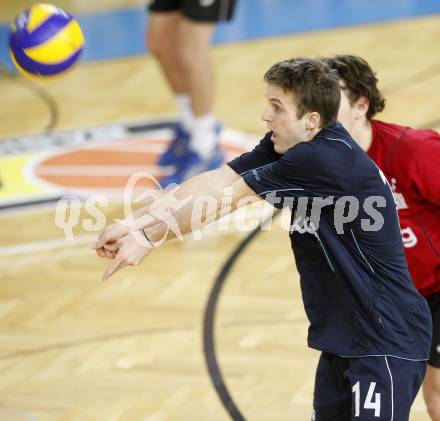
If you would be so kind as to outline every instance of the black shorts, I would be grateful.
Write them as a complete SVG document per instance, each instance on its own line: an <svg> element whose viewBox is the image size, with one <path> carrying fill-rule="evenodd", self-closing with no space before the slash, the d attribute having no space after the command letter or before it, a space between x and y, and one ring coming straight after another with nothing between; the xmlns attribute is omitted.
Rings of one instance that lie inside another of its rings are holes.
<svg viewBox="0 0 440 421"><path fill-rule="evenodd" d="M322 421L380 421L385 420L408 421L411 406L421 386L426 370L426 361L413 361L387 356L371 356L355 358L342 357L324 352L321 355L317 369L313 402L314 414L311 420Z"/></svg>
<svg viewBox="0 0 440 421"><path fill-rule="evenodd" d="M235 4L235 0L152 0L149 5L149 10L152 12L163 12L180 11L187 19L203 22L210 22L227 21L232 19Z"/></svg>
<svg viewBox="0 0 440 421"><path fill-rule="evenodd" d="M432 315L433 327L432 346L431 344L430 358L428 364L437 368L440 368L440 293L436 293L431 295L426 298Z"/></svg>

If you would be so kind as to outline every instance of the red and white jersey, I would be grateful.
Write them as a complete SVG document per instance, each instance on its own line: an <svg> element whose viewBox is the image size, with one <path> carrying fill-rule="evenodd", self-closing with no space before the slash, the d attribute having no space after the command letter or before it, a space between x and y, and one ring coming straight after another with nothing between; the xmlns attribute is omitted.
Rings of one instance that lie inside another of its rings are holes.
<svg viewBox="0 0 440 421"><path fill-rule="evenodd" d="M385 175L392 188L398 211L403 242L410 272L417 288L425 297L440 291L440 136L437 132L430 130L417 130L372 119L372 143L367 153L373 159Z"/></svg>

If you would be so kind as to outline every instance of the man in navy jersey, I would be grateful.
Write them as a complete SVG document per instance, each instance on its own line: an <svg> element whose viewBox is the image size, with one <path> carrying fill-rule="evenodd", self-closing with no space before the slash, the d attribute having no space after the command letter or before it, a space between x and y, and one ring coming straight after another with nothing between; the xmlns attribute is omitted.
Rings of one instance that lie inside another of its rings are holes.
<svg viewBox="0 0 440 421"><path fill-rule="evenodd" d="M384 109L385 101L377 86L378 80L368 63L360 57L349 55L338 55L325 60L340 76L341 95L341 103L338 117L353 137L381 169L392 187L398 210L402 239L410 273L417 289L427 300L431 311L433 324L433 340L425 378L423 384L423 392L428 411L433 421L440 421L440 230L440 135L432 130L418 130L396 124L380 121L373 117Z"/></svg>
<svg viewBox="0 0 440 421"><path fill-rule="evenodd" d="M289 234L299 274L305 309L310 322L308 341L309 346L322 351L316 374L314 401L314 420L408 420L411 405L423 380L431 339L431 321L428 306L412 284L405 260L396 209L390 188L381 172L341 125L336 122L340 100L338 77L321 59L296 58L275 64L265 74L267 107L262 116L270 130L254 150L235 159L219 169L199 175L182 184L173 198L186 203L173 212L172 217L184 234L199 228L192 223L193 208L199 197L210 195L218 204L216 209L208 209L205 221L220 216L225 187L232 190L231 212L241 206L245 197L256 197L265 199L277 207L289 206L292 211L292 222ZM148 245L162 240L169 227L163 219L145 222L142 213L152 215L161 202L169 200L169 195L165 194L125 223L118 223L110 226L102 232L95 246L99 256L113 259L102 278L106 279L125 265L136 265L153 250ZM139 242L137 229L148 239L147 247Z"/></svg>

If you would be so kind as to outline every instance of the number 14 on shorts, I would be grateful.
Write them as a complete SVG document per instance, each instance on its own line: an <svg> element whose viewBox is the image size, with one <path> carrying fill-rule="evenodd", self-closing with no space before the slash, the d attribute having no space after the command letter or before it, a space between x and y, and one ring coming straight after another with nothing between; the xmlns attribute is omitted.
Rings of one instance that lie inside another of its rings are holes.
<svg viewBox="0 0 440 421"><path fill-rule="evenodd" d="M381 394L377 392L375 394L376 382L370 382L368 389L362 408L366 410L374 410L374 417L380 417L381 405ZM355 412L354 417L360 417L361 405L361 400L364 395L365 385L364 382L361 388L361 384L358 380L352 387L352 392L354 395Z"/></svg>

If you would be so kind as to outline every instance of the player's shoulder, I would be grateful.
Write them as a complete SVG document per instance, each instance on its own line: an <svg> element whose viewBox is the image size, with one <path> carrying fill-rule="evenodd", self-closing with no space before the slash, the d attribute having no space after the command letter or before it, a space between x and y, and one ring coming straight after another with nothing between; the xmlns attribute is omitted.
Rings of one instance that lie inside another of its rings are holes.
<svg viewBox="0 0 440 421"><path fill-rule="evenodd" d="M429 147L430 144L439 147L440 137L439 133L431 129L418 129L393 123L384 122L379 120L371 120L371 123L373 131L373 136L376 138L380 137L382 141L388 140L393 141L393 147L400 149L403 148L407 152L411 150L417 150L421 148ZM399 143L394 144L397 140Z"/></svg>
<svg viewBox="0 0 440 421"><path fill-rule="evenodd" d="M339 147L346 150L353 150L353 146L354 142L347 130L339 122L334 124L330 125L321 130L315 138L318 141L316 145L333 147L331 146Z"/></svg>
<svg viewBox="0 0 440 421"><path fill-rule="evenodd" d="M382 144L388 145L388 163L390 169L395 176L401 175L403 179L410 179L409 175L413 174L417 174L419 169L428 162L436 161L440 160L440 135L434 130L416 129L395 124L381 122L373 119L372 123L374 130L379 128L380 132L373 132Z"/></svg>
<svg viewBox="0 0 440 421"><path fill-rule="evenodd" d="M296 144L290 148L282 155L282 159L284 162L289 161L300 163L305 163L306 160L312 160L316 159L317 155L316 150L316 146L310 141L304 141Z"/></svg>
<svg viewBox="0 0 440 421"><path fill-rule="evenodd" d="M418 129L408 128L404 135L402 139L402 146L408 150L415 151L422 151L429 152L429 150L438 150L440 147L440 137L439 133L433 130L429 129Z"/></svg>
<svg viewBox="0 0 440 421"><path fill-rule="evenodd" d="M374 137L382 136L393 138L399 138L409 127L398 124L386 122L379 120L374 119L370 121Z"/></svg>
<svg viewBox="0 0 440 421"><path fill-rule="evenodd" d="M328 126L319 132L313 141L309 143L317 160L332 161L347 164L353 159L360 149L347 131L340 123L338 123Z"/></svg>
<svg viewBox="0 0 440 421"><path fill-rule="evenodd" d="M348 133L341 124L337 123L323 129L311 140L298 143L287 151L283 156L283 161L291 163L307 172L311 171L323 173L330 175L332 173L341 175L344 171L342 170L350 167L350 163L354 157L353 150L356 150L357 146Z"/></svg>
<svg viewBox="0 0 440 421"><path fill-rule="evenodd" d="M427 159L434 159L434 157L440 158L440 135L433 130L424 130L408 128L403 134L400 140L396 145L395 150L395 158L401 160L411 158L411 160L415 162Z"/></svg>

